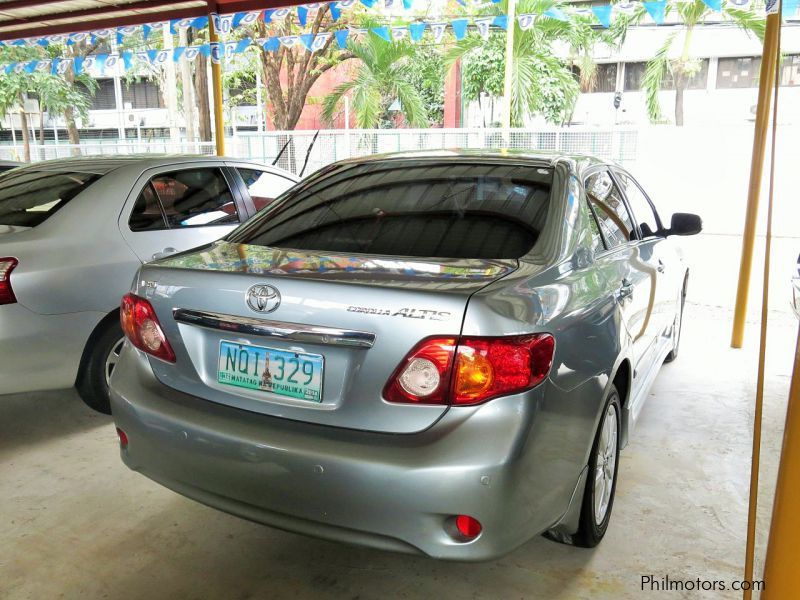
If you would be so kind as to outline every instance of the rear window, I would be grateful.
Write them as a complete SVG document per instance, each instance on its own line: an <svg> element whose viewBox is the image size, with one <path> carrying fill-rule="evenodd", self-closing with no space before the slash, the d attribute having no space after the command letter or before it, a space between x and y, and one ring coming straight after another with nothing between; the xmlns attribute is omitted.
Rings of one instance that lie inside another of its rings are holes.
<svg viewBox="0 0 800 600"><path fill-rule="evenodd" d="M9 172L0 178L0 225L35 227L61 208L101 176L95 174L54 172L24 170L17 172Z"/></svg>
<svg viewBox="0 0 800 600"><path fill-rule="evenodd" d="M496 259L522 257L532 248L543 228L548 210L553 173L551 168L510 164L402 161L393 160L342 166L288 192L278 203L231 236L232 242L305 250L424 257Z"/></svg>

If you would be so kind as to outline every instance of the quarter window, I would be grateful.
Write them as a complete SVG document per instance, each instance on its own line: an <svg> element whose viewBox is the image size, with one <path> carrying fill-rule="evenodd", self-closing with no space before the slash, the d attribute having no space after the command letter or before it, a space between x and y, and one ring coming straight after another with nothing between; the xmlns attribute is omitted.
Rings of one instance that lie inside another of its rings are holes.
<svg viewBox="0 0 800 600"><path fill-rule="evenodd" d="M590 206L602 233L608 249L612 249L628 242L634 238L632 221L622 198L620 191L607 171L603 170L590 176L586 181L586 190Z"/></svg>
<svg viewBox="0 0 800 600"><path fill-rule="evenodd" d="M294 182L277 174L256 169L238 168L236 169L247 187L250 196L255 206L256 210L261 210L273 202L275 198L294 185Z"/></svg>
<svg viewBox="0 0 800 600"><path fill-rule="evenodd" d="M234 200L223 175L219 169L205 168L201 169L189 169L160 174L152 178L141 192L132 211L130 222L131 229L137 231L234 224L240 221Z"/></svg>
<svg viewBox="0 0 800 600"><path fill-rule="evenodd" d="M641 232L643 238L652 237L660 230L660 222L653 206L648 198L635 180L625 174L620 173L619 178L623 187L634 218Z"/></svg>

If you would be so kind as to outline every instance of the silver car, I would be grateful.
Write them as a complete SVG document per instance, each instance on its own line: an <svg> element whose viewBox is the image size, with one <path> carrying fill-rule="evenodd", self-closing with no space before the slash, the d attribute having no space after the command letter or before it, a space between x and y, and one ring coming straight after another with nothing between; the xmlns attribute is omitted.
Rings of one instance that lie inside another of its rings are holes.
<svg viewBox="0 0 800 600"><path fill-rule="evenodd" d="M162 157L103 157L57 160L25 166L0 175L0 394L62 388L76 385L83 399L95 409L108 412L108 378L116 363L124 339L119 323L119 304L141 263L219 239L254 214L261 207L297 181L290 173L246 161L203 157Z"/></svg>
<svg viewBox="0 0 800 600"><path fill-rule="evenodd" d="M676 214L667 228L646 194L626 170L586 157L505 152L446 151L346 161L325 168L279 198L272 207L215 244L145 265L122 304L122 323L129 339L111 382L112 408L126 465L189 498L251 520L320 537L449 559L480 560L502 555L539 533L581 546L597 545L607 529L613 503L619 450L627 441L662 362L677 357L688 271L673 236L697 233L702 227L697 215Z"/></svg>

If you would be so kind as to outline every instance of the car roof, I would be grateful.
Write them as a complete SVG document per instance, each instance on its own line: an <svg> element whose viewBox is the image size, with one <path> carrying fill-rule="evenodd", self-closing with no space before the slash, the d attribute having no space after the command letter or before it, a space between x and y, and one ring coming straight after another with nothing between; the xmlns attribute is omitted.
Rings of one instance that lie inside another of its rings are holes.
<svg viewBox="0 0 800 600"><path fill-rule="evenodd" d="M119 168L134 166L143 170L149 168L175 164L213 162L225 161L258 164L256 161L226 157L199 155L153 154L131 154L133 155L97 156L83 156L49 160L30 164L23 167L28 170L62 172L67 171L72 172L105 175Z"/></svg>
<svg viewBox="0 0 800 600"><path fill-rule="evenodd" d="M596 164L607 164L607 162L593 156L576 153L542 150L508 149L503 148L477 149L454 148L453 149L431 150L397 152L343 160L339 164L400 160L450 160L455 161L463 159L476 160L484 159L507 160L514 160L552 166L559 162L564 161L571 163L575 166L579 164L584 168Z"/></svg>

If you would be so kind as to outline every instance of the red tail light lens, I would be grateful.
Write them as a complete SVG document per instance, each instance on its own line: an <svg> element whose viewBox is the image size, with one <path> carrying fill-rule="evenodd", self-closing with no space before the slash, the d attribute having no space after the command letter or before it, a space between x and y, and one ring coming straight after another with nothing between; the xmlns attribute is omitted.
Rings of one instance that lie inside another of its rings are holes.
<svg viewBox="0 0 800 600"><path fill-rule="evenodd" d="M482 532L482 526L480 522L473 517L466 515L458 515L455 519L455 524L459 534L468 540L471 540L477 537Z"/></svg>
<svg viewBox="0 0 800 600"><path fill-rule="evenodd" d="M133 294L127 294L122 300L120 313L122 330L134 346L143 351L162 360L174 363L176 359L173 351L162 330L152 305L145 299Z"/></svg>
<svg viewBox="0 0 800 600"><path fill-rule="evenodd" d="M384 391L384 396L389 402L429 404L475 405L497 397L522 392L539 384L547 377L552 365L555 346L555 340L549 333L523 336L492 337L432 338L424 340L407 355L390 379Z"/></svg>
<svg viewBox="0 0 800 600"><path fill-rule="evenodd" d="M18 264L17 258L7 257L9 258L0 258L0 305L17 303L17 301L11 285L10 275L13 270Z"/></svg>

